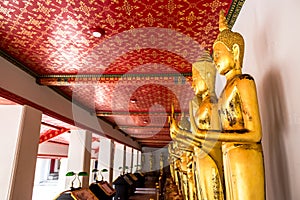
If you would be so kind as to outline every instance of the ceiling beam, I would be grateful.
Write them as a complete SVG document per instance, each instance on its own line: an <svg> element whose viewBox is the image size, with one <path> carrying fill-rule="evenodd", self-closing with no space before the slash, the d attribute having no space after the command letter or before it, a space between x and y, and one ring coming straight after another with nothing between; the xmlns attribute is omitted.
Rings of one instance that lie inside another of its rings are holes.
<svg viewBox="0 0 300 200"><path fill-rule="evenodd" d="M137 140L151 139L155 140L159 139L160 140L170 140L171 138L169 134L165 134L149 135L151 136L144 134L130 134L130 136L135 138Z"/></svg>
<svg viewBox="0 0 300 200"><path fill-rule="evenodd" d="M171 114L171 112L154 112L136 111L132 112L116 111L112 112L102 111L97 111L96 114L98 117L111 116L133 116L131 115L138 116L146 116L151 115L160 116L164 117L172 115ZM182 112L176 111L175 110L174 115L178 115L182 114Z"/></svg>
<svg viewBox="0 0 300 200"><path fill-rule="evenodd" d="M141 145L142 143L145 144L149 144L147 143L151 144L153 143L154 144L167 144L171 142L171 140L159 140L155 139L157 140L138 140L137 143L138 141Z"/></svg>
<svg viewBox="0 0 300 200"><path fill-rule="evenodd" d="M90 74L84 75L50 75L37 77L36 82L41 85L48 86L62 86L81 85L114 84L132 84L134 85L140 82L144 83L147 82L154 82L157 84L161 83L165 85L168 84L186 84L186 82L191 82L192 78L191 77L192 73L177 73L175 74L118 74L88 75Z"/></svg>
<svg viewBox="0 0 300 200"><path fill-rule="evenodd" d="M134 134L136 133L130 133L130 136L138 138L146 138L155 137L159 137L161 136L170 138L170 134L169 132L165 132L165 133L154 134L148 133L150 134L144 133L140 133Z"/></svg>
<svg viewBox="0 0 300 200"><path fill-rule="evenodd" d="M117 126L114 128L123 129L121 130L128 129L169 129L169 126L162 126L164 127L158 126L129 126L119 125L121 126Z"/></svg>
<svg viewBox="0 0 300 200"><path fill-rule="evenodd" d="M41 134L40 137L39 142L40 144L49 140L61 134L67 132L65 131L69 131L69 129L64 128L60 128L62 129L56 130L50 129Z"/></svg>
<svg viewBox="0 0 300 200"><path fill-rule="evenodd" d="M166 144L171 142L171 140L166 141L168 140L163 141L165 140L138 140L138 142L143 143L159 143Z"/></svg>
<svg viewBox="0 0 300 200"><path fill-rule="evenodd" d="M41 124L50 128L53 128L59 130L62 128L64 127L62 127L56 126L42 121Z"/></svg>
<svg viewBox="0 0 300 200"><path fill-rule="evenodd" d="M78 127L109 138L126 145L140 150L141 148L140 144L135 141L131 138L126 136L122 131L115 129L109 124L91 113L87 110L73 103L60 95L52 89L48 87L44 87L37 84L35 78L30 75L3 58L0 56L0 96L8 99L22 105L28 105L42 111L45 114ZM18 83L15 81L18 80Z"/></svg>

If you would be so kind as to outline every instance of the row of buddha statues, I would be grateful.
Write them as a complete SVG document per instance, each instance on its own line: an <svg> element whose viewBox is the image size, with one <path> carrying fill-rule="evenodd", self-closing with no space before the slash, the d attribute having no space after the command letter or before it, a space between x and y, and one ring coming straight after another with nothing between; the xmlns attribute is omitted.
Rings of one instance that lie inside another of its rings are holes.
<svg viewBox="0 0 300 200"><path fill-rule="evenodd" d="M228 27L225 15L221 11L219 22L219 33L213 45L213 53L204 52L199 60L192 65L192 87L196 95L189 103L189 116L183 116L181 121L177 122L173 113L170 117L170 134L173 141L169 146L169 158L171 174L184 200L265 200L264 162L261 142L262 134L256 87L254 79L250 75L241 73L244 53L244 40L241 34L231 31ZM227 79L223 90L218 99L215 90L216 71ZM174 106L171 111L174 113Z"/></svg>

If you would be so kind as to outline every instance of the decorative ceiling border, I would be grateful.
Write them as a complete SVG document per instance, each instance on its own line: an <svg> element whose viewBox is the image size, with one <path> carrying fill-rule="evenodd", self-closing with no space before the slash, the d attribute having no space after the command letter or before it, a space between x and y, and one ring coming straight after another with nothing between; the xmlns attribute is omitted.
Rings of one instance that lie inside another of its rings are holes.
<svg viewBox="0 0 300 200"><path fill-rule="evenodd" d="M153 116L161 116L163 117L168 116L172 114L171 112L152 112L150 113L145 111L131 112L120 112L122 111L116 112L111 112L101 111L97 111L96 114L98 116L125 116L129 115L131 116L135 115L140 116L147 116L151 114ZM176 114L174 115L178 116L182 114L182 112L177 111L173 113Z"/></svg>
<svg viewBox="0 0 300 200"><path fill-rule="evenodd" d="M152 80L159 81L170 81L174 84L184 84L188 81L192 81L191 80L192 73L187 73L173 74L167 73L169 74L116 74L98 75L94 74L76 75L50 75L40 76L36 78L36 82L41 85L52 86L68 86L78 84L90 84L92 83L97 84L104 83L108 84L110 83L114 84L120 81L131 82L134 84L136 83L131 81L137 81L135 82L142 81Z"/></svg>
<svg viewBox="0 0 300 200"><path fill-rule="evenodd" d="M243 5L246 0L233 0L229 10L227 14L227 20L229 28L232 28L240 12Z"/></svg>

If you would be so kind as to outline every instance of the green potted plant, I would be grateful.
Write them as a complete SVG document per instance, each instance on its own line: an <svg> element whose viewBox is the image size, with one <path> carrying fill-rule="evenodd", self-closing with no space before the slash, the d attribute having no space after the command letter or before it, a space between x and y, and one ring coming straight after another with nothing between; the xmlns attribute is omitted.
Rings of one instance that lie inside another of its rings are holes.
<svg viewBox="0 0 300 200"><path fill-rule="evenodd" d="M108 170L104 168L105 169L100 170L101 180L102 181L103 181L103 177L104 178L102 173L104 172L108 172Z"/></svg>
<svg viewBox="0 0 300 200"><path fill-rule="evenodd" d="M108 172L108 170L104 168L105 169L101 169L100 171L97 169L93 169L92 171L94 174L94 180L97 182L102 182L104 178L102 173L104 172ZM98 180L98 172L101 176L101 181Z"/></svg>
<svg viewBox="0 0 300 200"><path fill-rule="evenodd" d="M119 166L121 167L118 168L120 172L120 176L121 175L125 174L123 172L123 167Z"/></svg>
<svg viewBox="0 0 300 200"><path fill-rule="evenodd" d="M92 170L93 176L94 181L98 182L98 172L99 170L95 168L95 169Z"/></svg>
<svg viewBox="0 0 300 200"><path fill-rule="evenodd" d="M136 166L135 164L136 170L136 172L140 172L141 168L140 170L141 165L137 164Z"/></svg>
<svg viewBox="0 0 300 200"><path fill-rule="evenodd" d="M129 171L129 167L127 166L125 166L125 173L128 173Z"/></svg>
<svg viewBox="0 0 300 200"><path fill-rule="evenodd" d="M128 173L128 171L129 167L127 166L124 167L124 171L123 172L123 167L120 166L119 168L120 172L120 175L125 175L123 174Z"/></svg>
<svg viewBox="0 0 300 200"><path fill-rule="evenodd" d="M67 172L66 176L69 177L75 176L74 177L74 178L71 183L71 191L78 189L82 188L81 187L81 182L79 177L82 176L88 176L88 173L86 172L82 172L76 173L72 171L68 172ZM77 179L78 181L78 187L74 187L74 183L76 180Z"/></svg>

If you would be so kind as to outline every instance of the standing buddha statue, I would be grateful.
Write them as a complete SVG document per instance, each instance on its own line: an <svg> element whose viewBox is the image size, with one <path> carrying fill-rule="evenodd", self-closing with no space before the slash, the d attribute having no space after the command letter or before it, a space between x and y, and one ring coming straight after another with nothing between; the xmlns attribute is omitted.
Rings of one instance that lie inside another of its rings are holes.
<svg viewBox="0 0 300 200"><path fill-rule="evenodd" d="M191 127L191 131L184 130L178 126L174 119L171 118L170 132L172 139L175 139L179 141L183 141L188 144L192 145L194 147L193 154L194 154L193 159L194 178L195 182L197 199L218 200L224 200L224 193L222 159L221 143L217 140L210 140L200 139L196 140L193 138L197 138L198 129L206 132L213 130L220 129L219 125L217 105L217 99L215 93L215 77L216 71L209 53L205 51L202 56L197 62L193 64L192 73L192 86L196 95L202 100L196 111L193 111L194 106L192 100L190 103L190 110L189 108L191 124L195 125Z"/></svg>
<svg viewBox="0 0 300 200"><path fill-rule="evenodd" d="M217 98L215 92L215 82L216 70L209 52L205 51L199 60L193 64L192 69L193 87L196 95L201 97L202 102L194 113L192 102L190 102L190 120L192 125L191 130L193 135L197 136L197 129L205 131L220 129L217 106ZM194 146L194 169L197 195L197 199L218 200L224 199L224 187L221 144L218 140L201 140L199 146Z"/></svg>
<svg viewBox="0 0 300 200"><path fill-rule="evenodd" d="M218 107L219 117L221 124L221 128L213 130L200 130L193 122L191 125L197 134L193 137L181 131L181 137L185 137L199 142L203 140L213 141L217 140L222 142L222 147L225 185L226 189L226 200L265 200L265 189L264 168L262 147L261 142L262 134L260 116L255 82L252 76L242 73L242 67L244 52L244 39L239 33L233 32L229 29L223 12L221 11L219 24L220 32L213 45L213 55L215 64L218 72L226 77L226 84L218 100Z"/></svg>
<svg viewBox="0 0 300 200"><path fill-rule="evenodd" d="M261 142L262 134L260 117L257 97L256 86L253 77L247 74L242 74L242 67L244 52L244 39L239 33L233 32L229 29L223 12L221 12L219 24L220 32L216 40L213 45L213 51L214 61L218 72L226 77L226 84L220 96L218 103L219 115L221 122L221 131L211 134L200 131L203 138L207 140L213 139L217 139L222 142L222 146L224 166L225 181L226 189L226 200L265 200L264 168L262 148Z"/></svg>

